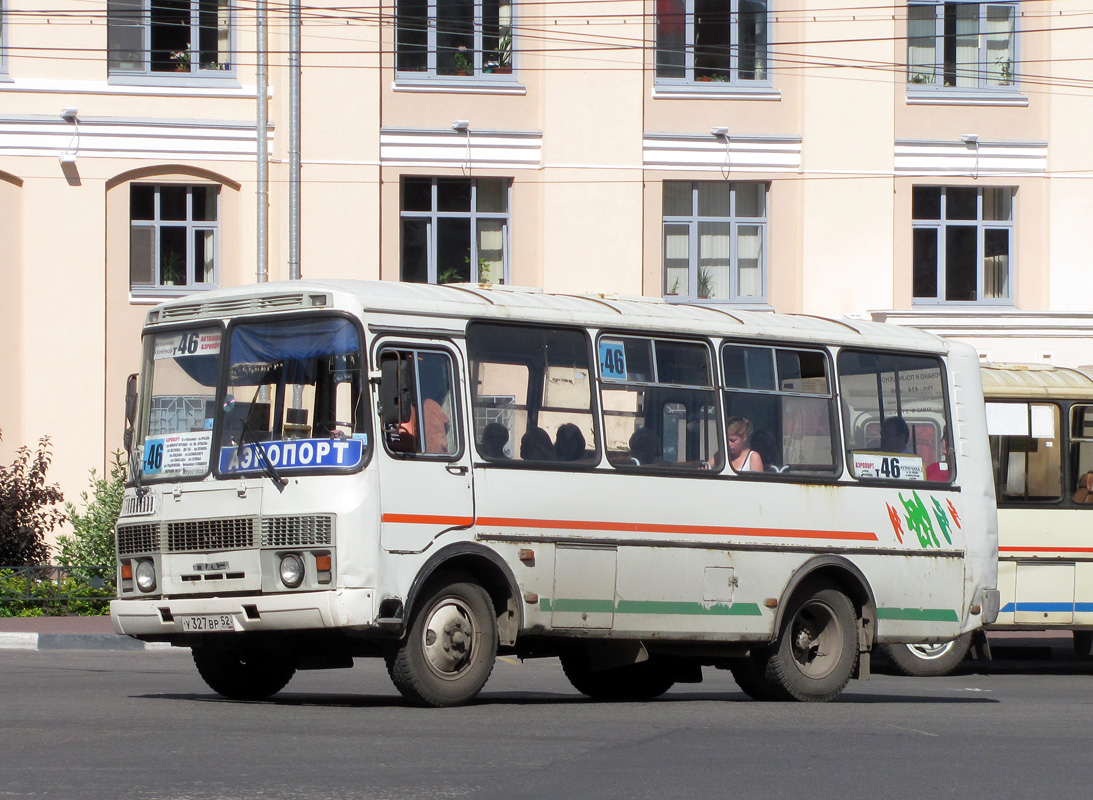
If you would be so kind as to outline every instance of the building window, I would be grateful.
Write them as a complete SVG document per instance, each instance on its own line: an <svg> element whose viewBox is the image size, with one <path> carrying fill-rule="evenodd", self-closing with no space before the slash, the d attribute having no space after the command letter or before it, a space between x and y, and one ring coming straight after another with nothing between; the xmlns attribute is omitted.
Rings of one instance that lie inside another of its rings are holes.
<svg viewBox="0 0 1093 800"><path fill-rule="evenodd" d="M1016 3L994 4L966 2L909 3L908 10L908 82L916 86L973 89L1012 87L1015 82Z"/></svg>
<svg viewBox="0 0 1093 800"><path fill-rule="evenodd" d="M160 185L132 184L130 188L130 285L132 290L153 290L157 292L215 288L217 284L219 217L219 188L211 185Z"/></svg>
<svg viewBox="0 0 1093 800"><path fill-rule="evenodd" d="M696 182L665 181L663 191L664 294L671 301L703 301L754 302L764 300L766 295L767 188L765 183Z"/></svg>
<svg viewBox="0 0 1093 800"><path fill-rule="evenodd" d="M429 178L405 177L401 185L401 275L403 281L437 283L468 282L497 284L506 282L508 242L510 180L503 178Z"/></svg>
<svg viewBox="0 0 1093 800"><path fill-rule="evenodd" d="M766 0L657 0L656 43L656 75L658 82L669 83L766 81L768 52L768 13Z"/></svg>
<svg viewBox="0 0 1093 800"><path fill-rule="evenodd" d="M396 71L403 77L435 78L440 77L506 75L512 73L512 5L510 0L396 0Z"/></svg>
<svg viewBox="0 0 1093 800"><path fill-rule="evenodd" d="M912 197L913 239L913 294L916 302L953 302L1012 303L1013 265L1013 213L1015 190L1010 188L931 187L914 187Z"/></svg>
<svg viewBox="0 0 1093 800"><path fill-rule="evenodd" d="M110 74L115 76L176 74L191 75L215 75L231 69L230 37L231 33L231 14L229 0L108 0L108 58Z"/></svg>

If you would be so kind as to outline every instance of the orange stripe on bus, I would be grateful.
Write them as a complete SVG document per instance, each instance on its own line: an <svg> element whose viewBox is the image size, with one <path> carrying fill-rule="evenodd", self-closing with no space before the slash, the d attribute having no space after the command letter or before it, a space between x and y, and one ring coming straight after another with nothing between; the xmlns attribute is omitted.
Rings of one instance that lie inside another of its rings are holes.
<svg viewBox="0 0 1093 800"><path fill-rule="evenodd" d="M412 524L427 524L460 527L466 527L474 524L474 517L457 517L430 515L396 514L382 514L382 522L389 523Z"/></svg>
<svg viewBox="0 0 1093 800"><path fill-rule="evenodd" d="M562 530L585 530L636 533L663 533L699 535L804 539L827 539L861 541L877 541L876 533L869 531L780 529L712 526L679 525L643 523L507 518L479 517L477 525L492 527L514 527ZM413 524L427 524L463 527L473 524L475 520L468 517L458 517L404 514L383 514L382 521L386 523Z"/></svg>

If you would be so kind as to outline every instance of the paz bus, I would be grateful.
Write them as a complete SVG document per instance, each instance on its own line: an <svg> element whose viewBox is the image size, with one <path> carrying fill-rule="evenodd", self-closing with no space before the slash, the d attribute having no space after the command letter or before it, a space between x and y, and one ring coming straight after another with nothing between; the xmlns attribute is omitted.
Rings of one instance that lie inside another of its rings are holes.
<svg viewBox="0 0 1093 800"><path fill-rule="evenodd" d="M1093 647L1093 546L1088 537L1093 518L1093 367L1069 368L1046 365L984 364L981 370L998 505L1000 614L995 622L985 626L985 630L1072 630L1075 654L1089 656ZM953 670L968 653L973 635L967 633L950 642L887 647L898 668L911 675L943 675Z"/></svg>
<svg viewBox="0 0 1093 800"><path fill-rule="evenodd" d="M348 667L359 657L383 658L396 689L415 705L448 706L470 702L485 685L498 655L556 658L575 689L595 699L648 699L681 682L699 682L704 668L728 669L745 693L760 700L828 701L854 677L868 678L872 647L888 642L944 642L994 621L998 608L994 494L977 356L971 348L908 328L605 296L558 295L503 286L297 281L215 291L162 303L147 314L141 371L127 395L127 436L131 470L117 527L119 597L110 605L114 628L123 635L190 648L197 670L212 690L232 699L261 699L282 690L297 670ZM928 429L952 438L949 470L939 479L913 443ZM913 423L901 441L883 440L891 421Z"/></svg>

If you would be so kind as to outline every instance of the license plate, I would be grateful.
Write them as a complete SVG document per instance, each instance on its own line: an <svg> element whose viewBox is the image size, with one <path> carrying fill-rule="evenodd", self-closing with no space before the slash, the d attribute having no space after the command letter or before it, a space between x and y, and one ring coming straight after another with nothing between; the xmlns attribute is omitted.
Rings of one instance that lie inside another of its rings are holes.
<svg viewBox="0 0 1093 800"><path fill-rule="evenodd" d="M219 614L217 615L199 615L182 617L182 631L189 632L234 631L234 620L231 614Z"/></svg>

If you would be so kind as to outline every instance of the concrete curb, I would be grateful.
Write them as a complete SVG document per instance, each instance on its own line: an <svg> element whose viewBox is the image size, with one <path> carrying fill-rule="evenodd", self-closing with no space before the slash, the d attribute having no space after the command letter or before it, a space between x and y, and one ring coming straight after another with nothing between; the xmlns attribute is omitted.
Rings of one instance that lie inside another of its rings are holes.
<svg viewBox="0 0 1093 800"><path fill-rule="evenodd" d="M0 632L0 650L84 650L117 651L167 650L176 649L167 643L147 643L126 636L110 634L56 634L17 632Z"/></svg>

